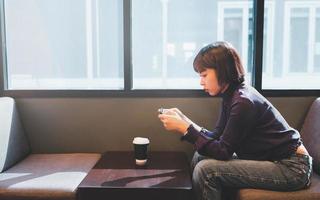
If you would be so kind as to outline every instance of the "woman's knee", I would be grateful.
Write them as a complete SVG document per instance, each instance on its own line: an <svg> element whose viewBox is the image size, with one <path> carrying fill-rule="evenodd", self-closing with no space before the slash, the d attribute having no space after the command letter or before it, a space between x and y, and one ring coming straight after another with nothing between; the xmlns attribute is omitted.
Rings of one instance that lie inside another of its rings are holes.
<svg viewBox="0 0 320 200"><path fill-rule="evenodd" d="M215 160L213 158L206 156L205 156L201 154L196 151L193 156L192 161L193 169L197 164L198 163L203 160L207 159L211 160Z"/></svg>
<svg viewBox="0 0 320 200"><path fill-rule="evenodd" d="M212 159L206 159L198 162L194 169L192 178L194 190L199 199L207 199L207 197L211 196L215 196L219 195L220 191L220 184L218 180L219 177L214 176L217 174L215 170L216 170L215 166L216 160Z"/></svg>
<svg viewBox="0 0 320 200"><path fill-rule="evenodd" d="M193 171L195 167L201 160L206 159L206 158L207 157L203 156L197 152L195 152L192 159L191 163L191 167L192 171Z"/></svg>
<svg viewBox="0 0 320 200"><path fill-rule="evenodd" d="M209 166L208 167L208 162L205 161L207 160L200 160L195 166L193 172L192 179L194 190L195 191L197 196L201 196L204 190L205 190L206 184L208 181L208 177L207 170ZM201 198L199 197L199 199L203 199Z"/></svg>
<svg viewBox="0 0 320 200"><path fill-rule="evenodd" d="M199 161L195 166L195 167L193 171L193 177L194 181L198 182L199 181L204 181L208 179L212 179L211 180L215 179L219 179L219 177L226 173L231 173L231 172L227 170L232 170L232 168L230 168L229 164L227 161L223 161L212 159L206 159Z"/></svg>
<svg viewBox="0 0 320 200"><path fill-rule="evenodd" d="M213 159L207 159L203 160L200 160L195 166L193 172L193 178L196 182L200 181L204 181L208 176L210 174L214 174L215 168L215 160Z"/></svg>

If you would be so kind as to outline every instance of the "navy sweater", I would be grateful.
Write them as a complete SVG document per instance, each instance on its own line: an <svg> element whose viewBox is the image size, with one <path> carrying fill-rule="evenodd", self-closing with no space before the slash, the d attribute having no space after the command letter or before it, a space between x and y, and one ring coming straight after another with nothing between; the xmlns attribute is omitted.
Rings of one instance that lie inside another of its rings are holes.
<svg viewBox="0 0 320 200"><path fill-rule="evenodd" d="M212 132L204 129L199 132L190 124L187 134L181 138L193 144L194 144L196 149L200 154L222 160L230 159L235 152L240 159L259 160L279 160L288 157L293 154L301 143L300 135L298 131L290 127L276 108L265 98L253 88L245 84L231 85L222 95L223 100L221 112L215 128Z"/></svg>

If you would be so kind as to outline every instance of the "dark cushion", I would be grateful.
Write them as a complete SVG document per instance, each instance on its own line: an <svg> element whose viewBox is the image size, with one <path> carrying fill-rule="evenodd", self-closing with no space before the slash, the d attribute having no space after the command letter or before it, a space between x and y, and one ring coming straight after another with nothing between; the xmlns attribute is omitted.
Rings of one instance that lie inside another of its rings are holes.
<svg viewBox="0 0 320 200"><path fill-rule="evenodd" d="M311 156L313 157L313 167L315 172L319 174L320 174L320 98L317 98L312 104L305 119L303 126L301 130L301 135L304 143Z"/></svg>
<svg viewBox="0 0 320 200"><path fill-rule="evenodd" d="M16 163L20 161L28 155L30 151L30 147L22 126L14 100L8 97L1 97L0 100L0 123L1 121L0 130L0 173L12 166Z"/></svg>
<svg viewBox="0 0 320 200"><path fill-rule="evenodd" d="M309 188L297 191L289 192L281 192L268 190L252 189L242 189L238 191L237 195L237 199L240 200L282 200L286 199L291 200L319 200L320 198L320 179L319 175L313 173L311 186Z"/></svg>

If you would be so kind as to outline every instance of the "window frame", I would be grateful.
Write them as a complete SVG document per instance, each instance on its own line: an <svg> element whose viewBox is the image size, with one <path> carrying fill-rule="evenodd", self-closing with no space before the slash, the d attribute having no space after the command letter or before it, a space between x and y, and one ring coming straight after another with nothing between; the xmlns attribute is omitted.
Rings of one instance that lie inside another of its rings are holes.
<svg viewBox="0 0 320 200"><path fill-rule="evenodd" d="M316 9L320 9L320 5L318 5L313 1L300 2L288 1L290 2L285 2L284 7L285 10L284 15L285 20L284 25L284 30L283 34L288 36L284 37L283 46L283 52L289 52L291 51L290 44L291 35L289 31L290 29L291 21L293 17L292 13L292 9L297 8L304 8L308 9L308 43L310 44L314 44L315 42L316 35L315 34L315 26L312 25L315 24L316 16ZM315 67L314 60L314 52L315 50L313 45L311 45L308 49L307 67L306 65L307 72L299 72L300 75L302 73L306 75L316 73L320 75L320 72L315 72L313 71ZM290 69L290 62L287 56L284 60L284 73L287 75L293 75L293 76L297 74L297 72L291 72Z"/></svg>
<svg viewBox="0 0 320 200"><path fill-rule="evenodd" d="M131 48L132 44L131 35L131 0L123 0L123 29L124 67L124 90L8 90L7 83L7 68L5 46L6 48L5 39L5 24L4 26L5 19L4 0L0 0L0 36L1 40L0 57L0 96L8 96L20 98L27 97L178 97L208 97L210 96L201 90L169 89L154 89L150 90L132 89L132 66L131 59L132 61ZM264 19L264 12L265 0L253 0L253 54L252 85L260 92L264 95L272 97L273 96L283 97L288 96L320 96L320 88L317 90L281 90L277 89L271 90L262 90L262 76L263 54L263 41Z"/></svg>
<svg viewBox="0 0 320 200"><path fill-rule="evenodd" d="M249 17L249 11L251 7L249 2L236 2L238 3L230 2L226 1L226 2L222 1L218 2L218 27L220 27L218 31L217 38L219 40L224 40L224 31L225 27L223 21L228 18L230 17L225 14L226 9L236 8L237 9L241 9L241 10L243 14L241 17L242 25L243 25L242 36L242 47L241 51L242 53L240 56L245 59L243 59L243 65L247 67L248 65L247 59L248 55L247 49L249 42L248 36L249 32L249 24L247 20ZM252 75L250 74L247 72L248 75Z"/></svg>

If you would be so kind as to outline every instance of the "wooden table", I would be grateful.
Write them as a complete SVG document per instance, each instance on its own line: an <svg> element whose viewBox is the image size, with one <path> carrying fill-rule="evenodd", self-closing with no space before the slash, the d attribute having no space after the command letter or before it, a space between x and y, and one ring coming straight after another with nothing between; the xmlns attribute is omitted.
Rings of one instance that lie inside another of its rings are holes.
<svg viewBox="0 0 320 200"><path fill-rule="evenodd" d="M186 155L181 152L150 152L147 165L143 167L136 166L135 163L133 152L109 152L105 153L92 170L88 174L78 187L77 198L81 200L125 200L179 200L187 200L191 199L192 193L192 185L189 164Z"/></svg>

